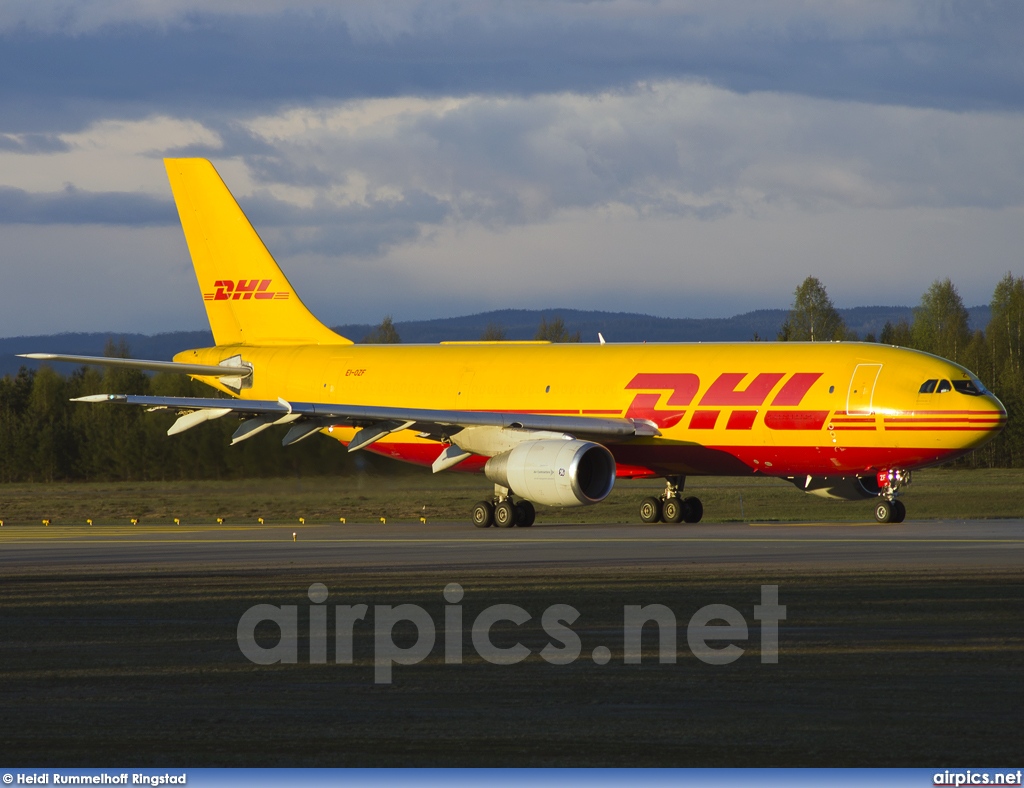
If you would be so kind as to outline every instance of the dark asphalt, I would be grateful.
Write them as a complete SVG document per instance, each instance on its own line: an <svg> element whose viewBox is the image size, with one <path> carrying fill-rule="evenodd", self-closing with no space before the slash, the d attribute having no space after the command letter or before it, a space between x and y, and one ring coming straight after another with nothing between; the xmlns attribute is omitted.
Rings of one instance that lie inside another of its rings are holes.
<svg viewBox="0 0 1024 788"><path fill-rule="evenodd" d="M370 569L569 565L737 564L746 566L799 567L803 569L885 567L1018 567L1024 565L1024 520L976 520L909 522L897 525L802 523L787 524L635 525L537 525L529 529L476 529L467 523L325 524L245 526L217 525L60 526L20 525L0 528L0 566L5 570L129 565L174 568L331 566Z"/></svg>

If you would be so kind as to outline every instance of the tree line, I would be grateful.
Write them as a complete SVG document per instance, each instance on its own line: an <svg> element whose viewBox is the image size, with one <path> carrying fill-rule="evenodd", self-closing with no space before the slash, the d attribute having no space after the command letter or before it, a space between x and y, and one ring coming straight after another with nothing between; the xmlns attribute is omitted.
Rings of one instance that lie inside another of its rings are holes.
<svg viewBox="0 0 1024 788"><path fill-rule="evenodd" d="M934 281L925 292L913 313L913 321L887 322L877 336L868 333L862 340L918 349L951 360L974 372L986 387L1000 399L1008 411L1008 426L996 440L962 460L960 464L972 467L1024 467L1024 278L1009 273L996 285L991 302L991 319L986 329L970 330L968 311L950 278ZM781 341L830 341L859 339L847 327L832 303L823 284L816 277L807 277L795 290L792 308L777 337Z"/></svg>

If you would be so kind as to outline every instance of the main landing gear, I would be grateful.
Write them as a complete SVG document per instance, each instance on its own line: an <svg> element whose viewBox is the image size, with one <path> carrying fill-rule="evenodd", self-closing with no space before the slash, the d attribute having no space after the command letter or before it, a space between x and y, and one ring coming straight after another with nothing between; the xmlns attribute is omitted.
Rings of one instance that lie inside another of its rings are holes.
<svg viewBox="0 0 1024 788"><path fill-rule="evenodd" d="M680 494L685 482L685 477L681 476L666 477L666 487L664 493L659 497L647 497L640 504L640 518L645 523L655 523L659 522L674 523L698 523L703 517L703 507L699 498L692 496L681 498Z"/></svg>
<svg viewBox="0 0 1024 788"><path fill-rule="evenodd" d="M878 473L877 480L881 489L880 494L881 498L875 506L875 520L880 523L902 523L906 516L906 506L897 498L902 487L908 485L912 479L909 471L893 470L887 470Z"/></svg>
<svg viewBox="0 0 1024 788"><path fill-rule="evenodd" d="M529 527L534 524L536 515L534 505L526 500L514 501L510 490L499 485L495 485L495 493L492 501L480 501L472 509L471 518L474 525L479 528L485 528L495 525L502 528L519 527Z"/></svg>

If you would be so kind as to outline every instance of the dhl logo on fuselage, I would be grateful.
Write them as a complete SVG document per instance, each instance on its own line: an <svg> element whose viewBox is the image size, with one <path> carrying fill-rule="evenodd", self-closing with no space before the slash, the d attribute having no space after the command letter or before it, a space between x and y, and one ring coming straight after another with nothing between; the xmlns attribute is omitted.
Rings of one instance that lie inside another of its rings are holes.
<svg viewBox="0 0 1024 788"><path fill-rule="evenodd" d="M720 374L698 400L692 413L687 409L693 404L701 388L700 378L694 373L639 373L625 387L629 390L640 390L627 409L626 417L650 420L661 428L671 428L678 424L690 413L687 429L707 430L716 428L724 408L731 408L724 428L728 430L751 430L761 407L765 405L774 389L788 374L781 372L758 373L744 388L739 387L749 373L729 372ZM821 430L828 418L829 410L769 410L764 413L764 426L777 430ZM819 372L799 372L791 375L771 399L769 407L796 408L801 404L810 388L824 374ZM663 393L646 393L652 390L670 393L665 404L676 409L658 410Z"/></svg>
<svg viewBox="0 0 1024 788"><path fill-rule="evenodd" d="M272 279L241 279L239 280L216 280L214 284L215 292L203 294L204 300L212 300L216 301L225 300L278 300L287 299L290 295L289 291L269 291Z"/></svg>

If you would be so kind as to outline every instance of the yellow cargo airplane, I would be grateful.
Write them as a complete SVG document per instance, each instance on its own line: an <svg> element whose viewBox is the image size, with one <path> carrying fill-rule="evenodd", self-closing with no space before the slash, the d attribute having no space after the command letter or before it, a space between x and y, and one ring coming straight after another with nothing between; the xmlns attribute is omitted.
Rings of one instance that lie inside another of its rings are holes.
<svg viewBox="0 0 1024 788"><path fill-rule="evenodd" d="M665 493L642 500L638 513L642 522L699 522L704 509L698 498L682 496L689 475L775 476L811 494L850 500L875 498L878 522L902 522L907 510L898 498L913 470L956 459L990 440L1005 426L1006 409L968 370L941 358L913 350L867 343L552 344L540 342L446 342L439 345L357 345L327 328L306 308L208 160L167 159L165 163L216 346L183 351L170 362L39 354L26 357L181 372L206 383L231 397L185 398L108 394L83 397L79 401L121 403L173 410L179 415L169 436L228 414L242 420L232 443L243 441L273 426L286 425L285 446L321 431L355 450L364 450L441 470L482 471L494 484L494 496L475 505L470 516L475 526L532 526L535 502L552 507L598 504L610 494L616 478L665 477Z"/></svg>

